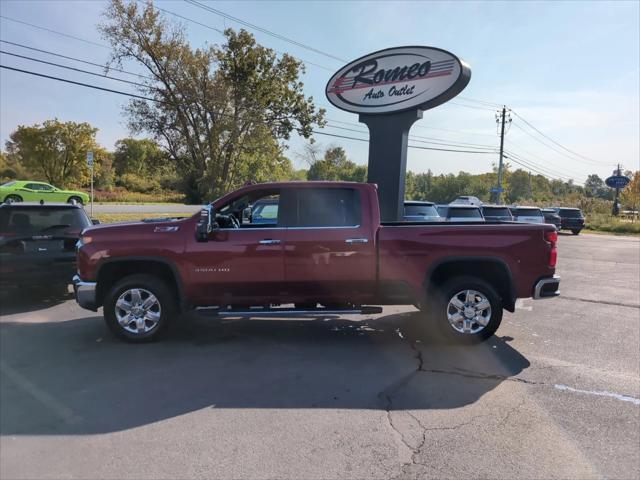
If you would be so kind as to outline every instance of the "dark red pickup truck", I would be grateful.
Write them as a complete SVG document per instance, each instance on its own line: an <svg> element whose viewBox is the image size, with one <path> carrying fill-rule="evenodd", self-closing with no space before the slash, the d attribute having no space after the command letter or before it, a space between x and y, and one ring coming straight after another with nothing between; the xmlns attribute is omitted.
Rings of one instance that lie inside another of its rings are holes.
<svg viewBox="0 0 640 480"><path fill-rule="evenodd" d="M513 311L517 297L547 298L558 295L559 279L555 274L557 233L552 225L483 222L471 223L381 223L376 187L370 184L337 182L292 182L250 185L222 197L192 217L183 220L106 225L85 229L78 244L78 275L73 278L78 304L93 311L103 305L105 321L114 333L125 340L144 341L156 338L179 312L204 306L221 316L266 316L341 313L372 313L380 310L379 305L402 304L415 305L425 313L425 324L432 321L447 335L461 341L481 341L494 334L501 321L503 310ZM259 201L260 213L254 220L251 207Z"/></svg>

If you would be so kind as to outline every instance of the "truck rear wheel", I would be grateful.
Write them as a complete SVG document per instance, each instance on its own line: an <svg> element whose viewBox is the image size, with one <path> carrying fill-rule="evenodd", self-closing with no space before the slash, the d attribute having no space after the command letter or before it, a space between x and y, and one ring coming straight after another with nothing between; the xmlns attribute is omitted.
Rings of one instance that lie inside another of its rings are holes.
<svg viewBox="0 0 640 480"><path fill-rule="evenodd" d="M457 343L479 343L491 337L497 330L502 320L503 310L501 298L490 284L482 279L470 276L459 276L447 281L431 295L431 300L426 304L427 314L441 333L447 338Z"/></svg>
<svg viewBox="0 0 640 480"><path fill-rule="evenodd" d="M171 319L177 312L175 297L168 286L160 278L150 275L131 275L116 282L107 294L104 303L104 317L108 327L116 336L126 341L136 343L153 341L159 338L166 330Z"/></svg>

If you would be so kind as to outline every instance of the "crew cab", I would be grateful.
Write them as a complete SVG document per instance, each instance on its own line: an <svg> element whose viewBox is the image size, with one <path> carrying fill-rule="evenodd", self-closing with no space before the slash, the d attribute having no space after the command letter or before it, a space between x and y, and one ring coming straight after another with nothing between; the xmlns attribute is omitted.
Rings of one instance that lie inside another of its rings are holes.
<svg viewBox="0 0 640 480"><path fill-rule="evenodd" d="M217 200L192 217L176 221L106 225L85 229L78 243L78 274L73 278L78 304L93 311L103 306L106 323L117 336L134 343L156 339L179 312L205 307L219 316L243 317L379 312L381 305L416 305L423 313L425 327L431 321L447 336L461 342L481 341L491 336L499 326L504 309L514 312L517 297L549 298L558 295L559 279L555 274L557 233L552 225L509 224L485 222L381 222L376 185L346 182L290 182L247 185ZM246 210L265 198L278 209L271 221L254 223Z"/></svg>

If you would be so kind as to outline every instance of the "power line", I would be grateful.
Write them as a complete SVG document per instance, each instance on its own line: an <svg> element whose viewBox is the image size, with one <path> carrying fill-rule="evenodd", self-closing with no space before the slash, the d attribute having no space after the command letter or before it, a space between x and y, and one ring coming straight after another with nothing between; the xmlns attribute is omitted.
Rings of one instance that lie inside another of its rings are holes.
<svg viewBox="0 0 640 480"><path fill-rule="evenodd" d="M549 144L543 140L529 132L520 126L517 122L513 122L513 124L516 128L524 133L533 139L537 142L552 150L561 155L571 160L580 162L584 162L584 161L576 158L567 154L561 150L554 146ZM605 165L598 163L595 165L602 167ZM589 163L592 165L594 163Z"/></svg>
<svg viewBox="0 0 640 480"><path fill-rule="evenodd" d="M513 111L514 115L515 115L527 125L535 131L540 135L550 141L564 150L582 159L602 166L602 162L586 157L574 151L569 149L542 132L521 116L517 112Z"/></svg>
<svg viewBox="0 0 640 480"><path fill-rule="evenodd" d="M37 25L16 19L2 15L0 15L0 18L32 27L38 29L45 31L76 40L104 48L110 48L109 46L100 43L85 39L75 36Z"/></svg>
<svg viewBox="0 0 640 480"><path fill-rule="evenodd" d="M450 142L446 139L435 138L417 135L410 135L409 139L416 142L457 147L479 149L493 149L494 145L487 145L473 144L465 142ZM349 128L329 124L326 126L333 128L365 134L369 134L368 130ZM329 122L346 124L348 125L352 125L350 122L338 122L331 119L327 119Z"/></svg>
<svg viewBox="0 0 640 480"><path fill-rule="evenodd" d="M432 140L444 142L449 142L458 144L461 146L468 146L488 148L494 148L494 145L487 145L465 142L454 140L444 139L435 137L431 137L420 135L411 135L410 138L415 138L427 140ZM362 127L360 123L340 121L328 118L326 120L333 123L337 123L352 126ZM368 130L358 130L364 133L368 133ZM429 128L428 126L423 128ZM465 132L459 132L463 134Z"/></svg>
<svg viewBox="0 0 640 480"><path fill-rule="evenodd" d="M562 181L575 180L577 184L584 183L584 180L575 176L561 174L550 169L536 164L530 160L525 159L511 151L506 151L505 157L518 164L530 170L540 174L546 177Z"/></svg>
<svg viewBox="0 0 640 480"><path fill-rule="evenodd" d="M163 8L159 7L154 4L153 8L168 14L192 23L211 30L216 32L224 36L224 31L212 26ZM270 49L279 54L287 54L306 65L309 65L329 71L333 72L335 69L330 68L295 56L289 54L276 49ZM142 0L137 0L137 2L146 5L146 3Z"/></svg>
<svg viewBox="0 0 640 480"><path fill-rule="evenodd" d="M516 147L527 155L532 157L539 161L546 162L547 160L525 149L518 144L509 139L505 138L505 142L507 140L511 147L510 148ZM564 172L569 175L574 175L574 174L567 171ZM518 154L518 155L523 156L522 154L517 151L514 152ZM560 172L560 169L556 171Z"/></svg>
<svg viewBox="0 0 640 480"><path fill-rule="evenodd" d="M312 46L305 44L293 39L238 18L202 3L196 0L184 0L185 2L225 18L241 24L253 29L290 43L297 46L325 56L343 63L348 63L348 60L318 49ZM460 96L457 98L491 107L501 107L497 103ZM449 102L470 108L493 110L493 108L480 107L476 107L454 102Z"/></svg>
<svg viewBox="0 0 640 480"><path fill-rule="evenodd" d="M108 92L131 97L155 102L160 103L167 103L160 100L155 99L117 90L101 87L94 85L48 75L26 70L16 68L0 64L0 68L2 68L27 74L63 82L76 85L94 89Z"/></svg>
<svg viewBox="0 0 640 480"><path fill-rule="evenodd" d="M491 108L483 106L481 106L467 105L467 104L455 101L450 101L443 105L447 105L451 104L468 108L473 109L489 111L494 112L496 108Z"/></svg>
<svg viewBox="0 0 640 480"><path fill-rule="evenodd" d="M428 150L443 151L450 152L463 153L494 154L494 151L473 151L450 149L446 149L430 147L425 147L413 145L408 145L409 148ZM352 140L364 142L368 142L368 140L366 139L335 134L313 130L313 134L314 133L321 135Z"/></svg>
<svg viewBox="0 0 640 480"><path fill-rule="evenodd" d="M152 78L141 74L131 72L106 65L85 60L49 51L25 45L5 40L0 39L0 42L37 52L62 58L82 63L89 65L95 66L138 77L143 78L151 79Z"/></svg>
<svg viewBox="0 0 640 480"><path fill-rule="evenodd" d="M138 83L123 79L89 71L59 64L57 63L51 62L17 54L1 50L0 49L0 53L24 59L31 61L66 69L82 73L100 77L125 83L140 87L146 87L139 83Z"/></svg>
<svg viewBox="0 0 640 480"><path fill-rule="evenodd" d="M457 98L467 101L473 102L481 104L495 108L501 108L502 106L503 105L493 102L486 101L482 100L479 100L464 96L459 95Z"/></svg>
<svg viewBox="0 0 640 480"><path fill-rule="evenodd" d="M195 0L184 0L185 2L230 20L266 34L310 51L347 64L347 60L341 58L311 46L307 45L285 36L243 20L221 11L207 5L205 5Z"/></svg>

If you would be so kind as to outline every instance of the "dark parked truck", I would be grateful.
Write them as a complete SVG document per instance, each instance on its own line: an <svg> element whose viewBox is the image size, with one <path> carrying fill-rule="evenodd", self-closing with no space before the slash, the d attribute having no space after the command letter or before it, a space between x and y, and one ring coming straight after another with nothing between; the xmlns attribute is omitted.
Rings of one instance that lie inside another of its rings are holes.
<svg viewBox="0 0 640 480"><path fill-rule="evenodd" d="M485 222L470 223L412 222L381 223L376 186L368 184L335 182L288 182L246 186L215 201L191 218L169 222L124 224L89 228L83 232L78 249L78 274L74 279L77 302L91 311L103 306L106 323L117 336L133 342L155 339L179 312L204 307L220 316L265 316L379 312L379 305L402 304L418 306L423 313L425 327L429 321L455 341L480 341L492 336L501 322L503 310L514 311L517 297L547 298L558 295L559 279L555 274L557 233L552 225L505 224ZM270 222L252 223L248 208L263 199L277 200L277 213Z"/></svg>
<svg viewBox="0 0 640 480"><path fill-rule="evenodd" d="M561 221L561 229L571 230L574 235L578 235L585 225L585 219L583 214L580 209L576 208L554 208L560 217Z"/></svg>

